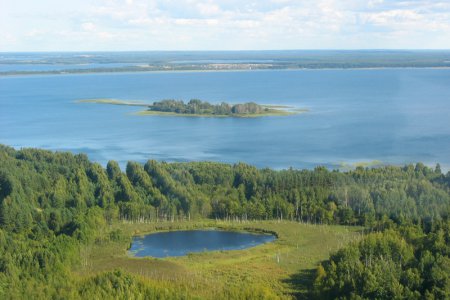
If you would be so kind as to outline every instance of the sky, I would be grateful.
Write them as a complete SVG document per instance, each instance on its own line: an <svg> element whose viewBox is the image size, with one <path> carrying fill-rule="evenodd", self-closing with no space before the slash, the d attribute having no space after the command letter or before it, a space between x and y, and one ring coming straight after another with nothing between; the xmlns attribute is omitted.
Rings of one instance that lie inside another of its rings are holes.
<svg viewBox="0 0 450 300"><path fill-rule="evenodd" d="M235 0L76 0L0 0L0 51L116 51L139 50L268 50L291 49L450 49L450 0L412 0L408 1L380 0L263 0L257 1Z"/></svg>

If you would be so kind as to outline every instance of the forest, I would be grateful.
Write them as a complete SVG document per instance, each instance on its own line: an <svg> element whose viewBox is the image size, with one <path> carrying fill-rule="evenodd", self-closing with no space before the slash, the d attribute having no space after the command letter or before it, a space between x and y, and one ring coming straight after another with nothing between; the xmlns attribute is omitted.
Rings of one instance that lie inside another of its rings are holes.
<svg viewBox="0 0 450 300"><path fill-rule="evenodd" d="M0 299L33 298L77 299L83 298L150 299L169 299L192 298L186 290L177 290L137 277L122 270L102 272L90 277L83 277L72 272L73 268L81 263L81 253L85 246L100 240L126 240L131 238L119 230L108 230L114 224L127 223L172 222L210 219L235 221L266 220L289 221L310 224L331 224L363 227L365 233L362 238L338 250L318 266L308 294L311 299L445 299L450 297L450 173L443 174L439 165L431 169L423 164L369 168L358 167L354 170L343 172L319 166L312 170L287 169L279 171L257 168L241 162L233 165L214 162L169 163L150 160L143 164L129 161L123 172L116 161L109 161L106 168L89 160L86 155L33 149L16 150L0 144ZM266 298L256 293L245 298Z"/></svg>
<svg viewBox="0 0 450 300"><path fill-rule="evenodd" d="M208 102L197 99L192 99L186 104L181 100L163 100L158 102L154 102L153 105L149 106L149 110L161 112L170 112L180 114L209 115L232 115L255 114L260 114L265 112L269 112L269 108L257 104L253 102L231 105L227 103L223 102L219 104L212 104Z"/></svg>

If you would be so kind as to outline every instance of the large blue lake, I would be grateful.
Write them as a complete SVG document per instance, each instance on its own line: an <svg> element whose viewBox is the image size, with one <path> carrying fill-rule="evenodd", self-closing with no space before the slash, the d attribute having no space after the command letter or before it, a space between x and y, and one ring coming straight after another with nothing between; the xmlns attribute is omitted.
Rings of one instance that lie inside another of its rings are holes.
<svg viewBox="0 0 450 300"><path fill-rule="evenodd" d="M172 161L189 161L208 160L232 163L242 161L262 167L285 168L310 168L320 164L335 168L342 164L378 160L384 163L401 164L420 161L433 165L438 162L448 171L450 164L450 69L381 69L377 70L322 70L219 72L173 72L27 76L0 77L0 143L18 147L31 147L87 153L90 158L103 164L112 159L119 161L122 166L129 160L144 162L148 159ZM171 98L183 99L198 98L212 102L240 102L253 101L264 104L283 104L310 109L307 113L287 117L239 118L210 118L139 116L131 114L141 109L136 107L75 103L76 99L109 98L150 101Z"/></svg>

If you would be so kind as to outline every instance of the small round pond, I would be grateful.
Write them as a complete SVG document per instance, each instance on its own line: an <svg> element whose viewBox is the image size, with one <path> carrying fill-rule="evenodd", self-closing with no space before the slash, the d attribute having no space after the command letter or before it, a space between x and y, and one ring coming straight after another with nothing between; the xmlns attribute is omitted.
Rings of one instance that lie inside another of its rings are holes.
<svg viewBox="0 0 450 300"><path fill-rule="evenodd" d="M147 235L134 237L130 250L130 254L136 257L144 257L148 256L160 258L174 256L183 256L189 253L197 252L223 250L233 250L244 249L252 247L275 240L276 236L269 234L264 234L245 232L214 230L187 230L185 231L178 231L160 232Z"/></svg>

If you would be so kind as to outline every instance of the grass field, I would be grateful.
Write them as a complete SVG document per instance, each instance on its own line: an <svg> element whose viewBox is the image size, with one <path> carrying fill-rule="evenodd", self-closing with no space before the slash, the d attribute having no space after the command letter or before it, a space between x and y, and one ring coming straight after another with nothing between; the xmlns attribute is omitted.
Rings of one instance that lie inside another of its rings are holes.
<svg viewBox="0 0 450 300"><path fill-rule="evenodd" d="M171 223L131 224L113 224L111 230L121 229L126 237L141 234L167 230L190 229L213 227L230 230L256 229L275 232L279 237L276 241L244 250L206 252L180 257L159 259L155 258L135 258L128 254L129 239L119 242L98 242L82 250L83 263L75 272L82 276L92 275L102 271L121 269L137 275L150 283L184 291L194 298L218 299L248 295L255 296L254 292L264 298L302 298L306 296L307 289L314 275L315 269L320 262L328 257L331 252L360 237L361 228L353 227L301 224L296 222L259 221L242 223L232 222L201 221Z"/></svg>
<svg viewBox="0 0 450 300"><path fill-rule="evenodd" d="M88 103L105 104L116 105L135 106L139 106L146 107L151 105L152 104L145 103L138 101L126 101L114 99L104 98L100 99L85 99L76 101L76 103Z"/></svg>

